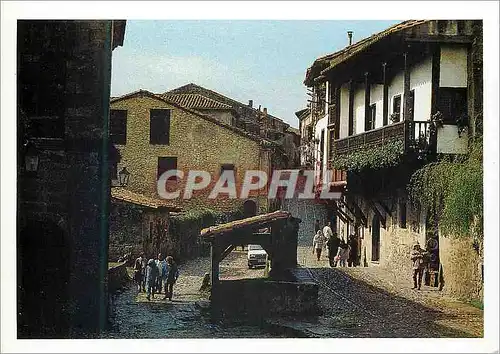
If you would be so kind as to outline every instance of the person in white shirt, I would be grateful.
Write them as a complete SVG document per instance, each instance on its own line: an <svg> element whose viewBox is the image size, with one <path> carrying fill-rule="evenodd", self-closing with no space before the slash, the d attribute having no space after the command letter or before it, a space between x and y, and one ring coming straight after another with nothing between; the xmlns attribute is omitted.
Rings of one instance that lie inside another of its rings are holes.
<svg viewBox="0 0 500 354"><path fill-rule="evenodd" d="M317 259L319 262L321 255L323 247L324 249L325 243L325 237L323 236L323 232L320 230L318 230L313 239L313 254L316 253Z"/></svg>
<svg viewBox="0 0 500 354"><path fill-rule="evenodd" d="M333 235L333 233L331 227L331 223L332 222L328 221L326 226L323 229L323 234L327 242Z"/></svg>

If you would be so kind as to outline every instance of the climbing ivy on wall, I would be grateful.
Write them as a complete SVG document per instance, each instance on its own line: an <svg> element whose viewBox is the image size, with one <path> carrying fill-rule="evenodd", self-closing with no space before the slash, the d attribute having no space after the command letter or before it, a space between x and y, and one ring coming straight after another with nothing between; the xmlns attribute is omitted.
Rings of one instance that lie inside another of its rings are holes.
<svg viewBox="0 0 500 354"><path fill-rule="evenodd" d="M440 206L437 210L440 228L445 234L460 236L468 236L481 239L483 235L483 176L482 153L482 140L478 139L471 144L468 155L458 157L442 157L439 161L429 164L418 170L412 176L407 188L414 203L423 207L431 209L436 205Z"/></svg>
<svg viewBox="0 0 500 354"><path fill-rule="evenodd" d="M399 139L388 142L383 145L360 151L336 157L333 162L333 166L335 169L351 171L359 171L368 168L375 169L393 166L398 164L404 153L404 141Z"/></svg>

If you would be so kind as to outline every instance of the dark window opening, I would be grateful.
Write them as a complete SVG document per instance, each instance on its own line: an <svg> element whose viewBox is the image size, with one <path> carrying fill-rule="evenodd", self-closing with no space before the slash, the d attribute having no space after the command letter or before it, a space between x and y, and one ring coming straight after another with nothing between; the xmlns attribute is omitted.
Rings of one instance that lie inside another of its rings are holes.
<svg viewBox="0 0 500 354"><path fill-rule="evenodd" d="M376 109L376 104L372 104L369 108L368 116L365 122L365 131L367 131L375 129Z"/></svg>
<svg viewBox="0 0 500 354"><path fill-rule="evenodd" d="M126 144L127 120L127 110L118 110L112 109L110 112L110 138L112 143L124 145Z"/></svg>
<svg viewBox="0 0 500 354"><path fill-rule="evenodd" d="M158 164L157 175L158 179L164 172L171 170L176 170L177 168L177 157L158 157ZM171 177L174 178L176 177Z"/></svg>
<svg viewBox="0 0 500 354"><path fill-rule="evenodd" d="M467 88L447 88L439 88L438 97L438 109L443 115L443 122L446 124L456 124L457 120L467 115Z"/></svg>
<svg viewBox="0 0 500 354"><path fill-rule="evenodd" d="M394 114L394 118L392 121L395 123L400 121L401 113L401 95L398 95L393 97L393 101L392 114Z"/></svg>
<svg viewBox="0 0 500 354"><path fill-rule="evenodd" d="M399 227L402 228L407 228L407 208L406 201L404 200L399 202Z"/></svg>
<svg viewBox="0 0 500 354"><path fill-rule="evenodd" d="M220 174L221 174L225 171L234 171L235 169L235 168L234 164L222 164L220 170Z"/></svg>
<svg viewBox="0 0 500 354"><path fill-rule="evenodd" d="M150 109L150 144L161 145L169 145L170 125L170 110L164 109Z"/></svg>
<svg viewBox="0 0 500 354"><path fill-rule="evenodd" d="M414 112L415 94L415 90L411 90L409 93L409 106L408 110L409 116L409 118L412 122L414 119Z"/></svg>

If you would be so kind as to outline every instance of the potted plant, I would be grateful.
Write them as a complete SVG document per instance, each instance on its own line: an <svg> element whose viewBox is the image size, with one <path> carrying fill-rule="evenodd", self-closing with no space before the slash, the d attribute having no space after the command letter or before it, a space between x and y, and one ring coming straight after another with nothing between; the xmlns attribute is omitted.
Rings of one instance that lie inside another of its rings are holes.
<svg viewBox="0 0 500 354"><path fill-rule="evenodd" d="M461 134L468 129L468 117L466 113L463 114L456 118L456 123L458 131L458 136L461 137Z"/></svg>
<svg viewBox="0 0 500 354"><path fill-rule="evenodd" d="M395 112L391 114L389 118L392 123L396 123L400 121L400 114L399 112Z"/></svg>

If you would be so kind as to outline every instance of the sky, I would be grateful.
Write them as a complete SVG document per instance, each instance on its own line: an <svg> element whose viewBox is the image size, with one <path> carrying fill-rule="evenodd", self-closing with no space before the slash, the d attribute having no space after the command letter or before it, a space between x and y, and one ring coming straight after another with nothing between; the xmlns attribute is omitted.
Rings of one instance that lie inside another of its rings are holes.
<svg viewBox="0 0 500 354"><path fill-rule="evenodd" d="M253 100L255 106L267 107L269 113L282 119L294 127L299 127L295 112L306 107L307 101L306 88L303 83L306 71L318 57L340 50L348 44L347 30L353 31L353 43L401 21L361 20L357 21L337 20L179 20L127 20L124 45L113 50L111 95L118 96L141 89L159 93L190 83L196 84L218 92L243 103Z"/></svg>

